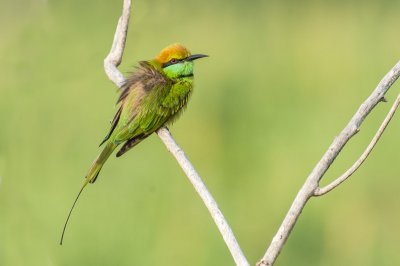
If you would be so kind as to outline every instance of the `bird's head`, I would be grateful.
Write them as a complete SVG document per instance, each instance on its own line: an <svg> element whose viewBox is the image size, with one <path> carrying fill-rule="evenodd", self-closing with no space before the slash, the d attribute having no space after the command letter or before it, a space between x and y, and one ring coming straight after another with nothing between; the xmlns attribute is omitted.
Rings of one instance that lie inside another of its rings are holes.
<svg viewBox="0 0 400 266"><path fill-rule="evenodd" d="M207 55L199 54L191 54L189 50L180 44L173 44L168 46L161 51L155 60L160 64L164 72L169 78L174 79L182 78L187 77L193 77L193 61L200 58L207 57Z"/></svg>

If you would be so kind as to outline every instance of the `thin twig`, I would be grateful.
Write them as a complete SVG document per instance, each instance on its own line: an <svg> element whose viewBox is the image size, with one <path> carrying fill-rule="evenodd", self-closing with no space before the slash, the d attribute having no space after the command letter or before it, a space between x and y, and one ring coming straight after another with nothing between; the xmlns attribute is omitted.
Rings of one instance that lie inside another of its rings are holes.
<svg viewBox="0 0 400 266"><path fill-rule="evenodd" d="M400 75L400 60L385 76L380 82L376 88L368 98L363 103L347 125L335 139L308 177L298 193L289 210L267 250L262 259L256 264L259 266L269 266L273 265L277 258L296 223L296 222L300 215L309 198L313 196L315 191L318 187L319 182L347 142L357 133L361 124L367 116L379 102L383 100L385 94Z"/></svg>
<svg viewBox="0 0 400 266"><path fill-rule="evenodd" d="M167 148L174 156L207 207L232 255L236 265L243 266L249 266L249 264L240 248L240 247L232 231L214 199L208 190L200 177L182 150L177 144L170 133L167 128L163 127L156 132L162 141L163 141ZM130 0L124 0L123 12L117 26L112 47L110 52L104 61L104 67L109 79L115 83L120 89L126 80L117 67L121 62L127 34L131 2Z"/></svg>
<svg viewBox="0 0 400 266"><path fill-rule="evenodd" d="M177 144L167 128L163 127L157 131L157 134L164 143L170 153L174 156L199 195L208 209L232 255L236 264L245 266L249 265L232 231L213 197L210 193L197 172L181 148Z"/></svg>
<svg viewBox="0 0 400 266"><path fill-rule="evenodd" d="M121 17L119 19L117 27L115 33L111 49L107 56L104 60L104 68L107 75L111 81L112 81L120 88L122 87L125 81L125 77L122 74L117 68L121 63L126 41L131 9L131 0L124 0L123 5L123 9Z"/></svg>
<svg viewBox="0 0 400 266"><path fill-rule="evenodd" d="M322 188L317 188L314 192L314 196L320 196L324 195L332 190L338 186L348 178L359 168L369 155L379 140L388 125L395 113L400 103L400 94L399 94L390 110L381 125L374 137L368 146L358 160L344 173L332 182L324 187Z"/></svg>

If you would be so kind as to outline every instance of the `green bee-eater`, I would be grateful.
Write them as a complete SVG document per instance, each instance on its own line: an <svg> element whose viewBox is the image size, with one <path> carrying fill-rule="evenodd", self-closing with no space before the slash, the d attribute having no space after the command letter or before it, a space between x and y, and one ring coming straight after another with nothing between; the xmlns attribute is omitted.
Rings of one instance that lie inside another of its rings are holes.
<svg viewBox="0 0 400 266"><path fill-rule="evenodd" d="M118 109L111 123L111 128L106 136L100 145L105 144L104 149L95 160L89 170L85 178L85 181L72 206L65 223L62 234L60 244L62 244L64 233L69 219L73 209L82 191L87 184L95 182L104 164L116 147L124 143L115 156L119 157L163 126L174 121L182 111L186 105L193 89L193 61L207 56L202 54L196 54L192 55L185 47L179 44L173 44L163 49L156 58L152 60L139 62L139 67L127 78L126 82L123 86L117 104Z"/></svg>

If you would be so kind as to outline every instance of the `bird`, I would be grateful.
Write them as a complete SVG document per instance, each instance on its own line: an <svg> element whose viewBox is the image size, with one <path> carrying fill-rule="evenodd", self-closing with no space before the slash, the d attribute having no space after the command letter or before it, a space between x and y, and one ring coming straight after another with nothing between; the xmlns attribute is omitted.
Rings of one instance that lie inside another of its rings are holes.
<svg viewBox="0 0 400 266"><path fill-rule="evenodd" d="M69 212L63 228L60 243L62 245L66 228L72 212L83 190L87 184L92 183L96 181L103 166L109 157L118 146L123 145L116 154L117 158L121 156L159 129L174 122L186 107L193 90L193 77L194 61L209 56L202 54L193 54L183 45L177 43L165 47L154 59L146 61L140 61L136 69L129 75L121 88L121 92L116 105L117 110L111 122L111 126L109 132L101 142L100 146L104 145L103 150L94 161L85 177L84 182Z"/></svg>

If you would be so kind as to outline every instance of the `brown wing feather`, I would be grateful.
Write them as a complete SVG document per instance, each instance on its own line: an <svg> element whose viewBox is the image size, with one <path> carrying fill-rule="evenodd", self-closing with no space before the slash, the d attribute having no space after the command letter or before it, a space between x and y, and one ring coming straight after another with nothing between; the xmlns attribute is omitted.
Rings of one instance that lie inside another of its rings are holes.
<svg viewBox="0 0 400 266"><path fill-rule="evenodd" d="M143 134L141 134L137 136L126 141L119 151L116 153L116 157L120 157L121 156L129 150L135 146L148 136L149 135Z"/></svg>
<svg viewBox="0 0 400 266"><path fill-rule="evenodd" d="M146 85L144 89L147 91L155 87L156 84L163 84L167 82L166 77L159 71L150 62L146 61L140 61L136 71L131 74L126 80L126 81L122 87L122 91L118 99L117 103L121 102L128 96L130 92L135 86L131 86L136 83L140 82Z"/></svg>

